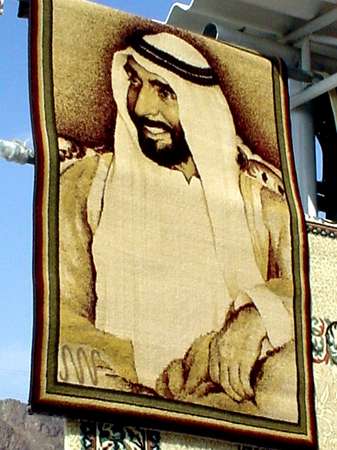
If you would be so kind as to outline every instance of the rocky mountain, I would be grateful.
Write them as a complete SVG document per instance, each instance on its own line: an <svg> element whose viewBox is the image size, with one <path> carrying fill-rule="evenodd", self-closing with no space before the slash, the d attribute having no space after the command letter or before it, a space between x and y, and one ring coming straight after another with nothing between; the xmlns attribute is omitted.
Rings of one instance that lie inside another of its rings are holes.
<svg viewBox="0 0 337 450"><path fill-rule="evenodd" d="M0 450L63 450L64 440L63 434L64 430L64 423L63 419L58 417L39 414L29 414L26 404L16 400L7 399L5 400L0 400Z"/></svg>

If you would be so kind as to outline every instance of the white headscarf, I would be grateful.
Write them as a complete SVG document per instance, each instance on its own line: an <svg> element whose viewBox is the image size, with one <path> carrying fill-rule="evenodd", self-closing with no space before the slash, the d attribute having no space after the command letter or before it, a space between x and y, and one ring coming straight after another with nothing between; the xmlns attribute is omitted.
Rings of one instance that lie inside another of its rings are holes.
<svg viewBox="0 0 337 450"><path fill-rule="evenodd" d="M237 283L233 279L238 279L241 286L243 279L247 279L246 269L241 262L235 270L235 255L241 255L239 248L242 245L245 255L250 245L250 239L244 213L242 200L239 189L239 168L236 161L237 155L236 134L232 116L225 98L219 86L204 86L187 81L171 71L156 64L143 57L132 48L128 48L115 54L112 67L112 85L119 87L113 91L118 110L118 115L116 123L115 142L116 153L121 148L124 153L125 142L123 137L119 145L118 138L124 134L119 131L126 126L134 142L130 150L139 149L137 131L130 118L126 104L126 96L129 84L126 72L122 69L129 55L133 56L137 62L149 71L158 75L165 79L176 94L179 107L180 120L188 144L199 173L205 194L213 228L217 253L220 259L225 262L226 258L220 254L226 252L232 262L226 265L227 280L231 295L235 298L238 292ZM204 57L188 43L173 35L166 33L160 33L155 35L145 36L145 41L177 58L196 67L210 68ZM140 150L131 156L145 158ZM245 271L245 276L237 272L239 267ZM240 228L240 242L235 239ZM229 266L233 268L233 272L229 276ZM248 281L249 285L256 284ZM234 246L235 252L231 251Z"/></svg>
<svg viewBox="0 0 337 450"><path fill-rule="evenodd" d="M245 301L252 300L262 316L271 342L276 347L289 339L291 332L283 321L283 330L275 324L288 316L280 298L267 289L256 264L239 186L239 167L237 163L236 133L231 112L219 85L200 84L186 79L171 66L182 61L197 69L210 70L208 62L195 48L183 40L171 34L164 32L159 34L144 36L143 43L150 57L151 49L160 49L162 61L146 57L144 52L130 47L115 54L112 66L112 88L118 111L115 132L115 157L107 179L101 223L93 243L95 264L99 283L96 319L96 326L114 334L116 325L112 326L107 314L123 315L127 319L135 315L133 304L139 296L131 282L121 288L124 292L125 301L119 314L116 302L109 313L106 305L110 297L107 293L107 275L100 275L109 257L109 249L101 251L109 225L114 240L114 229L121 228L125 245L130 238L133 245L141 246L143 241L143 227L142 222L161 201L160 197L155 198L148 190L150 186L146 181L150 176L159 183L170 170L156 165L143 154L139 146L137 131L127 109L128 76L123 68L129 55L147 70L164 78L177 95L180 120L187 142L200 177L203 208L207 208L205 216L209 222L210 234L216 254L213 272L220 272L223 284L223 302L219 306L205 299L205 308L213 308L217 317L211 329L205 330L201 327L200 333L210 331L224 322L226 312L230 303L240 298ZM204 313L200 301L195 306L195 317ZM113 264L122 264L115 255L110 255ZM209 280L211 284L220 284L219 278ZM210 294L219 304L217 295L210 290ZM137 223L132 222L134 216L138 216ZM178 172L188 189L187 184L182 175ZM130 328L124 323L120 328ZM99 299L105 296L105 304ZM127 303L128 296L133 300ZM138 338L128 335L122 337ZM172 224L176 218L172 215ZM165 54L169 55L166 62ZM126 173L133 175L125 177Z"/></svg>

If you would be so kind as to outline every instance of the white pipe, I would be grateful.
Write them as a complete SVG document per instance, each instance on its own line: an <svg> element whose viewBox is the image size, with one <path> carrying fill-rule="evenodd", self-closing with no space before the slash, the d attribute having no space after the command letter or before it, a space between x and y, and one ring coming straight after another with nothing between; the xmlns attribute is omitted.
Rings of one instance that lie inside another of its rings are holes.
<svg viewBox="0 0 337 450"><path fill-rule="evenodd" d="M298 107L331 90L337 88L337 74L334 74L320 81L309 87L304 89L290 98L290 108L293 110Z"/></svg>
<svg viewBox="0 0 337 450"><path fill-rule="evenodd" d="M310 35L310 41L321 44L330 46L337 47L337 38L332 36L321 35L317 34L314 34Z"/></svg>
<svg viewBox="0 0 337 450"><path fill-rule="evenodd" d="M308 22L304 25L296 30L295 30L279 39L279 43L285 44L291 42L295 42L330 25L337 20L337 8L335 8L320 16Z"/></svg>
<svg viewBox="0 0 337 450"><path fill-rule="evenodd" d="M0 156L8 161L17 163L22 164L29 163L34 164L34 151L26 146L26 144L20 141L12 140L14 141L9 141L0 139Z"/></svg>

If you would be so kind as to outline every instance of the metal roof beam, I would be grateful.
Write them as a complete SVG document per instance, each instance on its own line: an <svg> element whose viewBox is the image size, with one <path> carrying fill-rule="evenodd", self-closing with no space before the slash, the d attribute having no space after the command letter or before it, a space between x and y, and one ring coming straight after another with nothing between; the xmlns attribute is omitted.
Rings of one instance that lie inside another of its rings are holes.
<svg viewBox="0 0 337 450"><path fill-rule="evenodd" d="M299 51L292 47L283 45L276 41L252 35L229 27L223 27L215 23L209 23L204 27L203 34L206 36L214 38L223 41L231 42L237 45L255 50L263 53L268 56L274 56L282 58L289 66L293 66L297 65L299 58Z"/></svg>
<svg viewBox="0 0 337 450"><path fill-rule="evenodd" d="M337 86L337 73L330 76L316 83L294 95L290 99L290 108L294 109L302 105L327 92L336 88Z"/></svg>
<svg viewBox="0 0 337 450"><path fill-rule="evenodd" d="M298 41L309 35L318 31L328 26L337 21L337 8L333 8L333 9L322 15L308 22L304 25L296 30L295 30L279 39L279 43L284 44Z"/></svg>
<svg viewBox="0 0 337 450"><path fill-rule="evenodd" d="M215 23L208 23L201 32L206 36L214 38L220 41L230 42L236 45L252 49L262 53L266 56L273 57L278 57L283 59L287 65L289 70L289 76L294 79L305 81L313 80L310 76L301 70L299 70L300 54L300 50L294 47L280 44L279 42L273 40L251 35L245 32L239 31L232 28L221 26ZM327 72L337 72L337 60L312 53L312 70L322 70L323 66Z"/></svg>
<svg viewBox="0 0 337 450"><path fill-rule="evenodd" d="M337 48L337 37L325 35L316 34L312 34L309 38L312 42L330 46L335 47Z"/></svg>

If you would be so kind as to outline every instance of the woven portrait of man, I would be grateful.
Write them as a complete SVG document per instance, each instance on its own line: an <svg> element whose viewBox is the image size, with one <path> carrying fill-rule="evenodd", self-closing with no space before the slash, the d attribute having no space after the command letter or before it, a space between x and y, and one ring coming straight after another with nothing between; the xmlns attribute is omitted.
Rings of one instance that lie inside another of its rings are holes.
<svg viewBox="0 0 337 450"><path fill-rule="evenodd" d="M53 34L49 44L52 50L53 119L44 126L53 134L48 146L50 157L48 168L56 181L51 196L57 216L55 246L49 255L57 265L47 269L56 275L50 286L49 310L58 320L49 319L49 348L55 349L46 358L47 373L53 370L53 391L87 398L87 407L95 410L94 399L110 403L111 411L137 408L166 417L183 411L190 418L196 414L200 423L234 424L243 413L248 427L257 423L268 436L266 423L273 423L281 440L297 436L298 428L311 435L311 374L308 362L308 283L305 229L294 173L287 113L287 94L281 65L250 52L82 1L52 1ZM77 19L71 42L63 32L76 15Z"/></svg>

